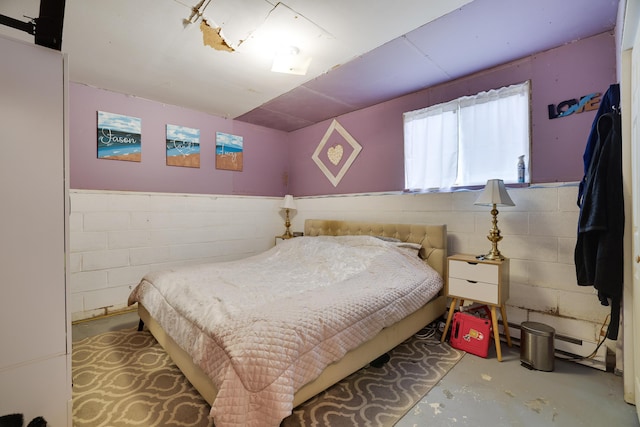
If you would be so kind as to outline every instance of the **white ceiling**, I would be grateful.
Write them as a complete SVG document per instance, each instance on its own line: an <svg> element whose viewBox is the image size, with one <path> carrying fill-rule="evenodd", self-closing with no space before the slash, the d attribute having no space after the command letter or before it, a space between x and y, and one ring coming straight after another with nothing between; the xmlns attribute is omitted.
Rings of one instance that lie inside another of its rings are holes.
<svg viewBox="0 0 640 427"><path fill-rule="evenodd" d="M365 0L290 0L283 2L251 0L66 0L61 51L68 53L71 81L288 131L544 50L614 29L619 0L403 0L387 1ZM273 36L298 47L301 55L312 58L307 74L302 76L270 72L274 51L280 44ZM38 16L40 0L1 0L0 14L25 21ZM233 51L219 50L204 44L203 34L218 26L222 29L220 34ZM33 36L0 25L0 33L33 42ZM202 4L208 27L201 29L202 20L193 10Z"/></svg>

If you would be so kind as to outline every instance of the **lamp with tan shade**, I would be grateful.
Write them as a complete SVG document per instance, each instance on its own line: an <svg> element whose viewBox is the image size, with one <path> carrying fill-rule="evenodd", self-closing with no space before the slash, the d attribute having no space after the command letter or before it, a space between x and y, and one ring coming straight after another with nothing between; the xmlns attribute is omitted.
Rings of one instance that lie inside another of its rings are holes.
<svg viewBox="0 0 640 427"><path fill-rule="evenodd" d="M492 206L491 215L492 213L492 227L487 238L493 244L490 252L483 258L491 260L504 260L505 258L498 249L498 242L502 240L497 224L497 217L498 213L497 206L515 206L515 204L507 193L503 180L499 179L489 179L483 191L474 204L485 206Z"/></svg>
<svg viewBox="0 0 640 427"><path fill-rule="evenodd" d="M285 195L285 196L280 206L280 208L285 210L285 225L286 229L284 234L280 237L283 239L289 239L293 237L293 236L290 230L290 218L289 214L290 210L296 210L296 206L292 195Z"/></svg>

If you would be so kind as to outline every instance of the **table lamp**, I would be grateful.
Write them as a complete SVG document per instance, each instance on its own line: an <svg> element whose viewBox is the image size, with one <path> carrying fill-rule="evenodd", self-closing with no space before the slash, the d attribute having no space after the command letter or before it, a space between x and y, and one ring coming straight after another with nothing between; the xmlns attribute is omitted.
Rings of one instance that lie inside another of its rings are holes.
<svg viewBox="0 0 640 427"><path fill-rule="evenodd" d="M505 259L498 249L498 242L503 239L497 225L497 217L498 213L497 206L515 206L515 204L507 193L503 180L499 179L489 179L483 191L474 204L485 206L492 206L491 214L493 227L491 228L487 239L492 242L492 247L490 251L484 258L490 260L503 260Z"/></svg>
<svg viewBox="0 0 640 427"><path fill-rule="evenodd" d="M286 229L284 234L280 237L284 239L289 239L293 237L292 233L290 231L290 227L291 223L290 222L289 211L296 209L295 203L292 195L285 195L280 208L285 210L285 225Z"/></svg>

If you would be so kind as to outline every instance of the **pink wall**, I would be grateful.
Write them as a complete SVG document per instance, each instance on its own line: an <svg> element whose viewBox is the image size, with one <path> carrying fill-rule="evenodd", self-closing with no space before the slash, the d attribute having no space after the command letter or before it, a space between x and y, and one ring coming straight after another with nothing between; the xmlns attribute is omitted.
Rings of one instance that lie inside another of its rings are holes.
<svg viewBox="0 0 640 427"><path fill-rule="evenodd" d="M400 191L404 185L402 113L464 96L530 79L532 83L532 131L531 178L534 183L579 181L582 177L582 156L595 111L589 111L549 121L547 106L595 92L604 93L609 85L616 82L614 35L605 33L457 80L338 117L338 122L364 147L340 183L335 188L311 159L330 124L330 120L288 134L283 132L217 117L195 111L76 84L70 85L70 168L71 188L136 191L279 196L289 192L297 196L370 192ZM96 145L96 115L98 110L142 118L142 163L98 159ZM165 127L167 123L201 129L201 168L166 166L165 147ZM244 165L242 173L215 169L215 131L244 136ZM335 175L350 153L348 144L342 143L346 150L337 168L325 161ZM334 134L325 146L325 150L341 140Z"/></svg>
<svg viewBox="0 0 640 427"><path fill-rule="evenodd" d="M365 109L341 116L336 119L363 147L359 155L340 183L335 188L312 160L312 155L330 124L331 120L290 133L290 192L296 196L372 192L398 191L404 188L402 113L464 96L530 79L532 86L532 129L531 178L533 183L579 181L583 174L582 154L596 111L590 111L550 120L547 106L595 92L604 93L609 85L616 82L615 37L611 34L605 33L532 56L451 82L430 88ZM325 145L325 150L336 142L333 138ZM347 158L349 152L345 152L342 162Z"/></svg>
<svg viewBox="0 0 640 427"><path fill-rule="evenodd" d="M287 133L173 106L72 83L70 87L70 188L75 189L91 189L182 193L281 196L286 193L288 168ZM102 159L97 159L97 110L141 118L142 128L142 162L133 162ZM200 129L201 168L167 166L165 146L166 123ZM243 172L215 169L215 132L223 132L242 136L244 144Z"/></svg>

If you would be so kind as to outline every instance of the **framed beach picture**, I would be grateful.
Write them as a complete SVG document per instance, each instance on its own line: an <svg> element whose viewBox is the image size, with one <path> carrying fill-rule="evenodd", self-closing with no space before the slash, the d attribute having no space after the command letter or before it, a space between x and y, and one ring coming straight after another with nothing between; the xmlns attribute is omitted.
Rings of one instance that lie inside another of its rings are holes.
<svg viewBox="0 0 640 427"><path fill-rule="evenodd" d="M166 164L169 166L176 166L200 168L200 130L186 127L166 124Z"/></svg>
<svg viewBox="0 0 640 427"><path fill-rule="evenodd" d="M141 162L141 119L133 117L100 111L97 111L97 156L101 159L108 159Z"/></svg>
<svg viewBox="0 0 640 427"><path fill-rule="evenodd" d="M236 171L242 171L243 165L243 137L220 132L216 132L216 168L220 169Z"/></svg>

